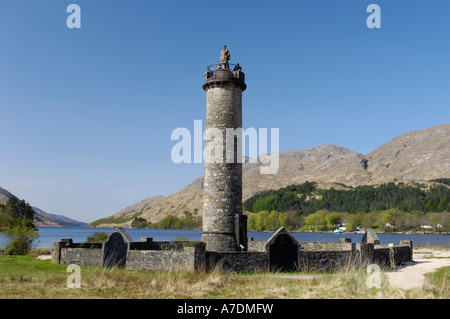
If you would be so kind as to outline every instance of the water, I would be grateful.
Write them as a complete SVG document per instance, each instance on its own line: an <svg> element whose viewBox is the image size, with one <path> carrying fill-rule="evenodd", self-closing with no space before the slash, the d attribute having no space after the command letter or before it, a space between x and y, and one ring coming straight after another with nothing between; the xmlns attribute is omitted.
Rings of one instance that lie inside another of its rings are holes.
<svg viewBox="0 0 450 319"><path fill-rule="evenodd" d="M109 235L115 228L98 228L76 227L38 227L38 232L40 236L37 241L36 248L51 248L52 242L59 241L64 238L71 238L75 242L85 242L88 236L92 235L96 232L104 232ZM126 232L136 241L141 241L141 237L152 237L154 241L171 241L177 239L196 241L201 240L201 230L172 230L150 229L126 229ZM388 244L390 243L399 244L400 240L412 240L414 246L441 246L450 247L450 235L428 234L377 234L381 244ZM351 238L353 243L360 243L364 234L356 233L333 234L331 233L294 233L291 234L299 241L334 242L339 242L341 237L347 238ZM264 241L268 239L272 236L273 232L248 232L248 237L253 237L255 241ZM4 236L0 235L0 247L5 247L7 240Z"/></svg>

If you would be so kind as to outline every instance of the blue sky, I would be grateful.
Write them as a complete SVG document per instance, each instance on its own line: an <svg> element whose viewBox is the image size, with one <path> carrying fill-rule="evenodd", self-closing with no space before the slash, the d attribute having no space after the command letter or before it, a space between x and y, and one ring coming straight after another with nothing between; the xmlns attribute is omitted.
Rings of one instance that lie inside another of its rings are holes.
<svg viewBox="0 0 450 319"><path fill-rule="evenodd" d="M248 87L243 96L243 128L280 128L280 151L315 147L324 144L333 144L366 154L397 136L407 132L449 122L450 77L450 0L339 0L253 1L45 0L0 0L0 186L47 212L87 222L111 215L127 206L154 195L169 195L180 190L203 173L203 164L173 164L169 153L176 142L169 138L176 127L193 129L194 119L205 119L206 97L202 89L203 75L208 65L218 62L222 45L226 43L231 53L231 62L242 64ZM81 29L68 29L66 7L73 2L81 7ZM381 29L368 29L366 7L373 2L381 7Z"/></svg>

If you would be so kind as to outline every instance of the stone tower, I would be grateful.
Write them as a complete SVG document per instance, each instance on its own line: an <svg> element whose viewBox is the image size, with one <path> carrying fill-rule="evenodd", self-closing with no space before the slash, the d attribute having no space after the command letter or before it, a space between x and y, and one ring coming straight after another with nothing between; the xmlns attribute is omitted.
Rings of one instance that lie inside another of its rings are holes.
<svg viewBox="0 0 450 319"><path fill-rule="evenodd" d="M203 222L202 241L206 242L206 249L210 251L234 251L247 250L247 224L246 217L242 212L242 163L237 158L238 151L242 146L241 140L235 137L231 146L227 142L226 129L242 129L242 93L246 88L245 77L238 64L232 72L228 63L229 53L226 62L222 61L224 56L222 51L221 63L210 66L205 74L205 79L203 87L207 95L206 124L206 133L210 128L222 135L222 140L214 138L209 139L205 138L204 196L203 211ZM216 161L207 160L207 150L217 141L222 144L222 151L215 155ZM233 161L227 160L227 150L232 152Z"/></svg>

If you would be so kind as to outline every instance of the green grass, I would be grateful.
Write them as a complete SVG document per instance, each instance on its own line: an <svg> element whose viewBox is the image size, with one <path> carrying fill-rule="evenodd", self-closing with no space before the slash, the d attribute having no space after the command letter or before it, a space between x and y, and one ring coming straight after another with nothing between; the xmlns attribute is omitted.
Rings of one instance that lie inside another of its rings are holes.
<svg viewBox="0 0 450 319"><path fill-rule="evenodd" d="M442 298L449 298L450 296L450 291L448 283L449 282L450 272L450 266L446 266L446 267L439 268L436 272L425 274L425 276L433 286L439 289L439 293Z"/></svg>
<svg viewBox="0 0 450 319"><path fill-rule="evenodd" d="M0 255L0 298L12 298L19 299L36 298L59 299L65 298L102 299L122 298L141 299L180 298L208 299L221 298L225 299L242 298L263 299L272 298L314 298L357 299L390 298L448 298L448 278L449 266L429 275L430 281L434 286L406 292L396 289L390 288L386 276L382 275L381 288L368 288L366 283L367 275L366 270L348 270L335 273L315 274L320 276L310 277L311 273L304 273L275 274L268 272L237 274L216 270L210 272L158 271L142 271L81 267L81 288L67 288L67 278L71 273L67 273L67 265L52 264L50 260L40 260L33 256L14 256Z"/></svg>

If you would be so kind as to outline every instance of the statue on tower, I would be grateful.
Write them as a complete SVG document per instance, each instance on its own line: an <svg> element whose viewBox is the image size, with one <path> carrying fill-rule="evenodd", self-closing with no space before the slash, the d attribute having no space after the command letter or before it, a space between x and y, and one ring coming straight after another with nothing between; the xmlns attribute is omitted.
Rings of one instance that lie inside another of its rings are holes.
<svg viewBox="0 0 450 319"><path fill-rule="evenodd" d="M220 62L226 70L227 68L228 70L229 66L228 62L230 59L230 54L229 50L226 49L226 45L223 45L223 50L222 48Z"/></svg>

